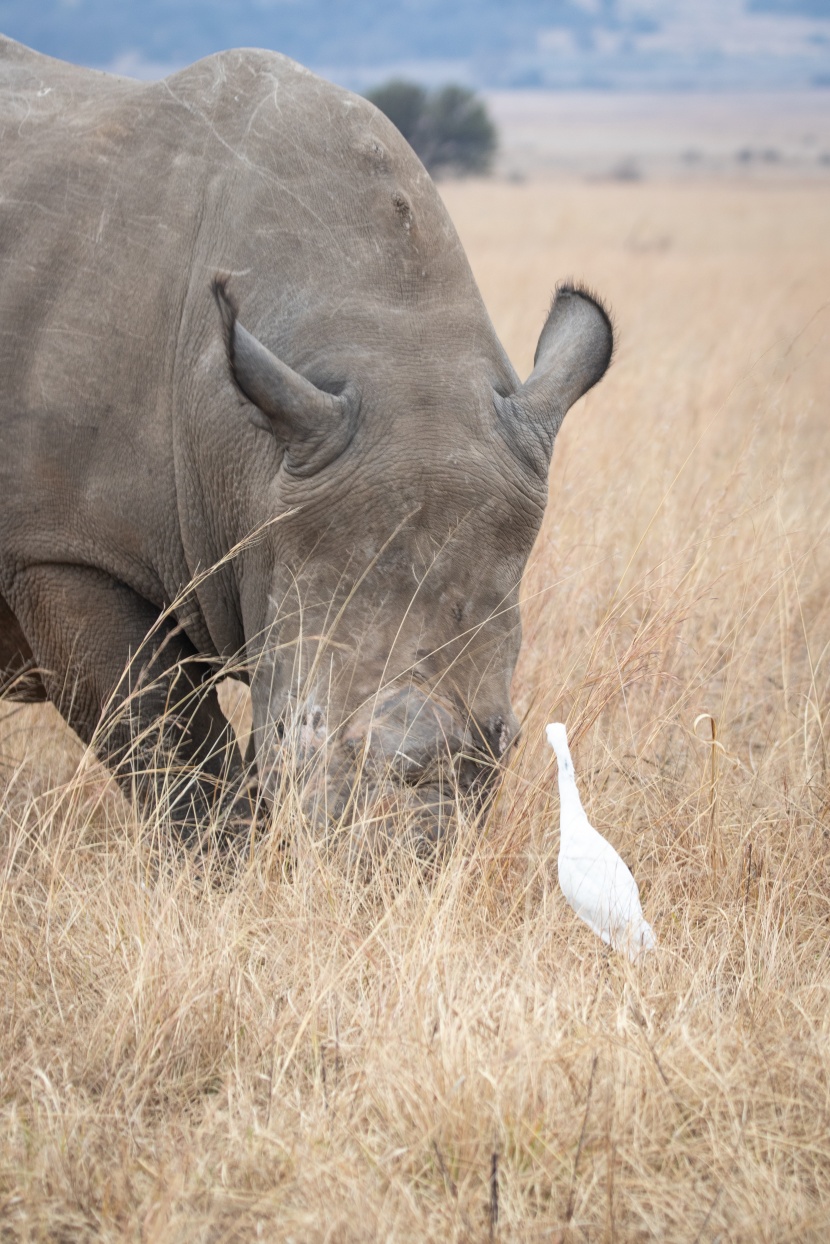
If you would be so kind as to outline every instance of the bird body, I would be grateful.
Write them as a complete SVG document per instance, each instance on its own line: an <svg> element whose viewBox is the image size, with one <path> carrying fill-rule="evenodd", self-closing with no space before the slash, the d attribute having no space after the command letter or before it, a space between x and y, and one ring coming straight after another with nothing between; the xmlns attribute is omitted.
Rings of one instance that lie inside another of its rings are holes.
<svg viewBox="0 0 830 1244"><path fill-rule="evenodd" d="M564 724L552 723L546 727L546 737L557 755L560 804L560 846L558 860L558 876L563 895L578 916L607 944L626 953L633 962L657 944L653 931L643 916L637 884L628 868L615 850L589 822L581 803Z"/></svg>

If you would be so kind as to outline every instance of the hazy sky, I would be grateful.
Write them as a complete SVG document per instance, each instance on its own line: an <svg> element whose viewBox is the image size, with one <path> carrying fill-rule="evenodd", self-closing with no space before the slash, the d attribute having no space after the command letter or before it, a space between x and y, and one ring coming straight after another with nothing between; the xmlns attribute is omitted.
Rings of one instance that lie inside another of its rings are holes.
<svg viewBox="0 0 830 1244"><path fill-rule="evenodd" d="M830 0L510 0L297 0L46 0L0 0L0 30L38 49L68 60L153 77L228 46L253 45L275 48L349 85L364 86L396 72L434 82L452 76L480 86L637 88L641 87L722 88L803 87L830 85Z"/></svg>

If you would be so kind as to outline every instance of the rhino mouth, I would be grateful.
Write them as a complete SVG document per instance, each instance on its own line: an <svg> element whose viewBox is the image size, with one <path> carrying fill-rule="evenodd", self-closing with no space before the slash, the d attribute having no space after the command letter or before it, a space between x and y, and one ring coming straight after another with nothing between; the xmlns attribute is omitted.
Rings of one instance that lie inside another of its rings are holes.
<svg viewBox="0 0 830 1244"><path fill-rule="evenodd" d="M383 853L394 844L409 843L419 855L430 855L453 839L460 817L469 820L485 817L496 789L511 740L507 742L501 718L487 732L471 724L465 728L444 704L428 701L428 713L421 702L413 712L412 697L396 693L373 718L370 729L357 724L328 737L323 713L318 707L305 711L295 725L283 723L274 761L264 783L265 800L273 808L281 805L289 787L298 795L304 821L314 834L335 840L345 836L362 851Z"/></svg>
<svg viewBox="0 0 830 1244"><path fill-rule="evenodd" d="M470 820L486 815L497 784L498 768L466 757L460 773L452 765L433 767L433 772L417 781L403 779L395 772L372 774L364 771L339 782L325 771L305 782L301 798L305 821L317 832L332 840L347 839L351 851L382 855L395 845L409 845L419 856L430 857L453 841L460 819Z"/></svg>
<svg viewBox="0 0 830 1244"><path fill-rule="evenodd" d="M298 794L303 820L313 835L333 841L346 836L374 853L386 851L394 843L409 843L420 856L428 856L453 840L460 819L468 821L486 817L505 764L487 751L468 749L414 766L412 752L403 745L383 764L370 755L353 756L348 749L322 748L298 763L295 755L281 755L274 766L265 794L266 803L274 810L284 802L289 786Z"/></svg>

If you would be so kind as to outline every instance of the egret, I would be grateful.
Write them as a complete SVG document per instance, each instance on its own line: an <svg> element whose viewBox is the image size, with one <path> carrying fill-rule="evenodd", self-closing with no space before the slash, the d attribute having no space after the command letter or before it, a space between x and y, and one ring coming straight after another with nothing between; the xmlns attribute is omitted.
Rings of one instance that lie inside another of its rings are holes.
<svg viewBox="0 0 830 1244"><path fill-rule="evenodd" d="M630 871L613 847L589 823L580 799L564 723L552 723L546 726L546 738L557 755L560 804L560 846L558 858L558 878L564 897L576 913L604 942L625 953L634 962L657 944L653 931L643 916L638 887Z"/></svg>

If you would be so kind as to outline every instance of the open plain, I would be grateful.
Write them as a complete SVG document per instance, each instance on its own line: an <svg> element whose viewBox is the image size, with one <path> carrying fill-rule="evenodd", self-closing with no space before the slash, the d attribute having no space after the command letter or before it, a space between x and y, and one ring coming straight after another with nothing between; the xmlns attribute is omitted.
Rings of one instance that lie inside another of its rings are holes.
<svg viewBox="0 0 830 1244"><path fill-rule="evenodd" d="M232 883L165 849L164 818L142 822L49 708L0 707L0 1236L3 1240L220 1241L826 1241L830 1232L830 462L830 183L758 178L738 180L451 182L442 187L496 325L522 377L527 374L554 280L574 275L598 289L615 310L619 354L607 378L569 413L555 447L548 512L524 582L524 646L513 692L524 730L487 825L463 824L447 857L434 872L393 851L367 879L308 839L292 800ZM586 811L632 867L659 946L639 970L606 951L563 902L556 881L558 802L544 722L567 721Z"/></svg>

